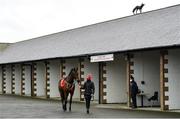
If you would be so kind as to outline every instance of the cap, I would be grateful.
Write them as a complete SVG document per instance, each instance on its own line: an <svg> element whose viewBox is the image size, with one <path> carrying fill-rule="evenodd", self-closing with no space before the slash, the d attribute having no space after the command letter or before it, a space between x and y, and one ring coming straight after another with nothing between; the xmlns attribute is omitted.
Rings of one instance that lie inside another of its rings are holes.
<svg viewBox="0 0 180 119"><path fill-rule="evenodd" d="M92 74L88 74L87 76L87 80L92 80Z"/></svg>
<svg viewBox="0 0 180 119"><path fill-rule="evenodd" d="M133 80L134 78L131 74L130 78Z"/></svg>

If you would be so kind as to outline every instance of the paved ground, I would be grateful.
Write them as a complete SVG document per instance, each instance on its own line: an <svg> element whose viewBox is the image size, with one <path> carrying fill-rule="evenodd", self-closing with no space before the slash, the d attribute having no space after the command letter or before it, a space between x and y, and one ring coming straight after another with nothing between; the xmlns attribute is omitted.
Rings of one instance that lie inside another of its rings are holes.
<svg viewBox="0 0 180 119"><path fill-rule="evenodd" d="M180 113L164 112L147 111L135 110L130 110L110 109L96 108L99 107L95 104L92 105L91 112L90 114L86 114L85 107L84 103L73 103L72 106L72 111L63 112L61 108L61 103L58 101L50 101L38 99L34 99L22 97L2 95L0 95L0 118L25 118L29 118L33 117L34 118L73 118L71 117L78 118L126 118L137 117L135 118L144 117L149 117L153 118L154 117L161 118L165 117L168 118L179 117L180 119Z"/></svg>

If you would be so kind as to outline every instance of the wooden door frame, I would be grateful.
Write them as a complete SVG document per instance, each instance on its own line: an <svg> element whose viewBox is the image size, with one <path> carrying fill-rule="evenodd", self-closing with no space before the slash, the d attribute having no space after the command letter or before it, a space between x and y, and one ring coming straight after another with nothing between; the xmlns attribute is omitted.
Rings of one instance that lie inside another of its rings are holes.
<svg viewBox="0 0 180 119"><path fill-rule="evenodd" d="M106 62L99 62L99 104L106 104L107 103L107 99L103 99L105 98L103 97L107 95L107 92L104 92L104 89L107 87L104 83L107 79L108 78L103 75L107 73L107 71L103 68L106 67Z"/></svg>
<svg viewBox="0 0 180 119"><path fill-rule="evenodd" d="M128 97L127 102L127 106L130 107L131 105L131 101L130 86L130 76L134 74L134 66L133 68L134 64L134 61L131 60L134 58L134 54L129 54L129 53L125 55L126 63L126 67L127 67L126 71L127 77L127 99Z"/></svg>

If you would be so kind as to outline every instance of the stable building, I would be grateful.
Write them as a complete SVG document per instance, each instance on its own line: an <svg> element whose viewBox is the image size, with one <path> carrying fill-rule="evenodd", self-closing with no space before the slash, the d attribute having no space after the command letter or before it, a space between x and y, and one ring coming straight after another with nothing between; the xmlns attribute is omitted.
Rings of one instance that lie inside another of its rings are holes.
<svg viewBox="0 0 180 119"><path fill-rule="evenodd" d="M140 14L125 17L104 22L74 29L27 40L10 44L0 44L0 92L3 94L10 94L46 98L55 98L59 97L58 86L58 81L63 77L67 76L71 68L78 67L81 83L83 84L88 73L92 73L96 89L94 99L100 104L110 104L108 103L125 104L129 107L131 102L130 95L130 76L132 75L137 83L141 91L138 97L138 106L150 106L152 103L147 99L154 95L154 92L158 92L158 99L152 105L156 106L163 110L180 109L180 105L179 101L180 95L177 90L180 90L180 68L179 64L180 60L180 5L173 6ZM83 101L83 91L76 86L75 93L73 97L73 100Z"/></svg>

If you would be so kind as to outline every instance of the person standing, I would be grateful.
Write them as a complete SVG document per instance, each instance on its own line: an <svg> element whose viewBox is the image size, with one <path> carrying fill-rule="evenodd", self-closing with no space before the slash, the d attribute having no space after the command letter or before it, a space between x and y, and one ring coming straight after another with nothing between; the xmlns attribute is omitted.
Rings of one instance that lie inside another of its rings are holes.
<svg viewBox="0 0 180 119"><path fill-rule="evenodd" d="M133 76L131 76L130 83L130 91L132 102L132 108L137 108L137 102L136 97L138 93L138 87L136 82L135 81Z"/></svg>
<svg viewBox="0 0 180 119"><path fill-rule="evenodd" d="M83 86L81 88L85 90L84 92L84 96L86 104L87 114L89 114L90 104L91 99L95 92L95 88L94 83L92 80L92 75L90 74L88 74L86 79L87 79Z"/></svg>

